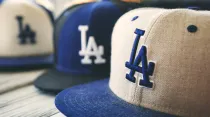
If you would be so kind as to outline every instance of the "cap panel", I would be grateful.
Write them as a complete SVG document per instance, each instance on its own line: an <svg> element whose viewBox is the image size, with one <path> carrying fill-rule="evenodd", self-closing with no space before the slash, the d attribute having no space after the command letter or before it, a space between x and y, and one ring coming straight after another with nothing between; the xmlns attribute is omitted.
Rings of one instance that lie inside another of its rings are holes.
<svg viewBox="0 0 210 117"><path fill-rule="evenodd" d="M108 68L109 70L110 42L110 35L109 31L113 29L112 28L120 13L114 5L110 2L105 2L101 3L99 2L97 3L93 3L85 4L77 10L71 14L63 25L63 27L60 33L58 45L58 51L57 56L58 54L57 67L59 71L62 71L77 74L109 74ZM110 21L105 21L105 17L110 17ZM66 53L68 49L68 54Z"/></svg>
<svg viewBox="0 0 210 117"><path fill-rule="evenodd" d="M58 51L57 56L58 54L57 63L57 68L61 70L59 71L66 71L66 72L70 71L74 73L75 72L80 72L81 68L81 66L77 66L78 63L80 63L80 60L83 58L79 56L80 44L81 46L80 37L81 35L78 29L79 25L82 24L88 24L88 23L92 9L90 9L90 5L92 4L89 4L82 7L81 7L70 15L71 16L65 16L69 18L64 23L59 35L58 44ZM85 18L78 18L82 16ZM67 51L68 53L68 54L66 53ZM79 69L78 71L76 70ZM75 70L77 71L72 71ZM75 64L76 62L77 64Z"/></svg>
<svg viewBox="0 0 210 117"><path fill-rule="evenodd" d="M88 3L92 2L96 2L98 0L70 0L72 1L57 3L58 4L59 4L56 9L56 15L55 13L56 17L58 17L65 11L67 11L65 10L76 5Z"/></svg>
<svg viewBox="0 0 210 117"><path fill-rule="evenodd" d="M0 56L7 57L14 57L31 56L38 55L51 54L52 52L52 39L53 27L50 20L49 19L48 15L39 7L29 2L25 1L17 1L9 0L4 2L0 8L0 24L2 28L0 29L1 35L1 42L3 43L0 43L1 48L0 52ZM23 39L23 31L25 35L25 39ZM18 17L22 19L21 21L16 18ZM21 34L21 38L19 37ZM44 26L43 24L44 21Z"/></svg>
<svg viewBox="0 0 210 117"><path fill-rule="evenodd" d="M50 1L46 0L35 0L36 4L37 4L46 11L46 12L49 16L49 17L51 20L53 27L55 23L54 20L54 10L55 10L54 6Z"/></svg>
<svg viewBox="0 0 210 117"><path fill-rule="evenodd" d="M58 44L59 46L58 41L59 43L58 39L59 40L60 31L62 30L63 26L63 25L66 21L68 18L67 16L70 16L73 12L74 14L74 11L80 8L79 6L81 5L76 5L73 7L71 7L62 13L62 15L58 18L57 19L55 22L55 26L54 39L54 45L55 43L54 47L55 53L54 52L55 58L54 56L55 60L55 64L57 64L57 54L58 52L57 53L58 49Z"/></svg>
<svg viewBox="0 0 210 117"><path fill-rule="evenodd" d="M34 0L36 3L43 6L47 9L53 12L55 9L53 4L48 0Z"/></svg>
<svg viewBox="0 0 210 117"><path fill-rule="evenodd" d="M89 24L90 35L94 35L95 39L100 39L97 43L98 45L102 45L104 48L104 52L102 57L106 62L108 64L104 64L103 66L100 66L106 68L107 74L110 74L110 64L111 46L111 36L113 29L114 26L116 22L119 18L125 12L123 12L113 3L108 1L104 1L100 3L96 3L99 4L95 6L95 10L92 12Z"/></svg>
<svg viewBox="0 0 210 117"><path fill-rule="evenodd" d="M158 15L166 10L162 9L156 9L150 8L144 9L140 8L140 9L133 10L127 13L121 17L115 25L112 37L112 52L111 65L112 63L111 70L110 87L115 94L121 98L129 102L137 104L140 102L133 99L139 98L137 97L139 96L135 94L136 90L138 90L137 85L138 83L136 81L136 86L134 83L130 82L125 78L126 74L130 72L130 70L125 67L125 63L130 59L130 55L136 35L134 32L135 32L136 28L142 29L145 30L148 26L154 17L160 16ZM139 50L144 38L141 39L143 40L139 42L139 46L137 50ZM137 76L139 74L136 74L136 78Z"/></svg>
<svg viewBox="0 0 210 117"><path fill-rule="evenodd" d="M138 94L142 96L141 105L146 107L165 112L182 116L195 116L193 117L201 116L201 117L210 115L208 107L209 108L210 106L209 102L210 90L207 88L210 81L209 78L210 74L209 69L210 60L209 62L210 53L208 48L210 48L209 44L209 32L208 34L210 20L209 19L210 15L190 10L176 10L165 15L159 19L152 27L150 31L146 37L146 42L145 44L148 48L148 60L156 61L156 66L154 74L154 77L151 77L155 85L154 89L149 90L145 88ZM198 28L197 32L192 33L188 31L189 26L193 25Z"/></svg>

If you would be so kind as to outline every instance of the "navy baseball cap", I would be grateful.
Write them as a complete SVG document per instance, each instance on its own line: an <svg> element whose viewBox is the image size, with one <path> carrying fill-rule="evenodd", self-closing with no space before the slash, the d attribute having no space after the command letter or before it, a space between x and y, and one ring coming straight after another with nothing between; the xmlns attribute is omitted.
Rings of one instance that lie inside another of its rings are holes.
<svg viewBox="0 0 210 117"><path fill-rule="evenodd" d="M110 80L107 79L93 82L88 84L80 85L64 90L56 96L55 103L56 107L65 115L68 117L175 117L179 116L188 117L206 117L210 116L209 107L210 109L210 91L209 87L210 81L209 77L210 75L210 50L209 52L210 35L209 31L210 27L210 11L199 11L188 9L175 9L141 8L130 11L122 16L117 22L114 28L112 36L111 74L110 76Z"/></svg>
<svg viewBox="0 0 210 117"><path fill-rule="evenodd" d="M99 2L93 2L84 4L80 4L72 6L65 10L60 17L56 20L55 39L55 62L56 60L55 68L46 72L40 76L38 78L34 83L36 87L45 91L55 92L56 93L66 88L76 85L86 83L91 81L103 79L109 76L110 72L111 35L114 25L119 17L125 12L138 6L136 4L132 5L130 4L126 5L124 2L121 6L119 2L104 1Z"/></svg>
<svg viewBox="0 0 210 117"><path fill-rule="evenodd" d="M53 32L54 24L52 11L54 6L50 3L40 4L36 1L20 0L6 0L2 2L0 8L0 26L1 24L0 33L1 42L0 47L0 70L7 70L25 68L37 68L45 66L53 66ZM51 9L46 8L45 6L51 6Z"/></svg>

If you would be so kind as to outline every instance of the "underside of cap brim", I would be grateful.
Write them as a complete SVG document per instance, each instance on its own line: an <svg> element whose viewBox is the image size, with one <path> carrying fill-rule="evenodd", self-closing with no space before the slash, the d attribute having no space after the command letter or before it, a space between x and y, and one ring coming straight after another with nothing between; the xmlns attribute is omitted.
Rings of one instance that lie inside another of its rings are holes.
<svg viewBox="0 0 210 117"><path fill-rule="evenodd" d="M51 69L40 76L35 80L34 85L38 88L44 91L53 92L53 93L57 93L65 89L73 86L82 84L87 83L93 81L104 79L109 76L99 76L81 75L74 75L70 73L67 73L61 72L55 69Z"/></svg>
<svg viewBox="0 0 210 117"><path fill-rule="evenodd" d="M138 107L128 103L122 100L112 93L108 86L108 79L104 79L106 80L102 80L83 85L76 86L65 90L60 93L56 96L55 103L56 107L65 115L68 117L173 117L175 116L155 111L141 107Z"/></svg>

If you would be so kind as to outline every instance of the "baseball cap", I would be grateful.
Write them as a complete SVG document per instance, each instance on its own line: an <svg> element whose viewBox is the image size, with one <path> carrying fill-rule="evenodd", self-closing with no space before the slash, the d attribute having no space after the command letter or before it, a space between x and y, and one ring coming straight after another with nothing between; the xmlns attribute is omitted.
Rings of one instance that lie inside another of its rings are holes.
<svg viewBox="0 0 210 117"><path fill-rule="evenodd" d="M209 110L210 105L209 101L210 91L208 87L210 74L209 69L210 60L209 41L209 34L210 18L209 11L198 11L187 9L176 9L172 10L164 10L156 13L152 19L148 24L145 31L141 29L144 24L141 20L149 14L144 10L140 10L131 16L132 11L122 16L117 22L114 28L112 39L111 73L110 81L107 79L93 82L88 84L76 86L63 91L56 96L55 102L56 106L61 112L67 116L76 117L99 117L170 117L175 116L198 117L206 117L210 115ZM122 28L123 24L126 28ZM132 31L132 35L128 34Z"/></svg>
<svg viewBox="0 0 210 117"><path fill-rule="evenodd" d="M45 66L52 65L53 61L53 21L51 11L42 7L34 2L25 0L7 0L2 2L0 9L0 26L1 24L0 33L1 42L0 45L0 69L16 69L28 67L26 68L32 68L40 66Z"/></svg>
<svg viewBox="0 0 210 117"><path fill-rule="evenodd" d="M123 10L130 8L130 5L126 5L118 7L118 5L112 2L108 1L102 1L100 2L93 2L84 4L80 4L71 7L65 10L56 22L55 37L56 51L55 55L56 63L55 68L46 72L37 79L34 83L36 87L45 91L55 92L56 93L66 88L76 85L96 80L103 79L109 76L110 70L111 36L113 27L117 20L124 12Z"/></svg>

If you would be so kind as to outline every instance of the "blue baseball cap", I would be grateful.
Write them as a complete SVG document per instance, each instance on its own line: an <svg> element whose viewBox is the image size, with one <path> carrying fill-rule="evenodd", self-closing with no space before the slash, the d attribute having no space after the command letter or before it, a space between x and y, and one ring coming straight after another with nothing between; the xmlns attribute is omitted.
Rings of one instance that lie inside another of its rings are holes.
<svg viewBox="0 0 210 117"><path fill-rule="evenodd" d="M52 11L54 6L50 3L42 4L42 5L38 3L33 1L21 0L6 0L1 2L0 9L0 19L1 31L0 36L1 40L0 49L0 69L3 70L14 69L27 68L36 68L52 66L53 62L53 32L54 24ZM45 8L45 5L52 6L52 9Z"/></svg>
<svg viewBox="0 0 210 117"><path fill-rule="evenodd" d="M70 7L63 12L61 16L57 19L56 23L55 36L55 59L56 63L54 69L50 70L38 77L38 78L34 83L36 87L43 90L53 92L58 92L64 89L72 86L89 82L96 80L104 79L109 76L110 72L110 65L111 43L111 34L115 23L120 16L130 8L136 8L136 5L123 5L119 6L115 2L105 1L99 2L93 2L84 4L80 4Z"/></svg>
<svg viewBox="0 0 210 117"><path fill-rule="evenodd" d="M210 72L210 56L209 45L210 41L209 37L210 21L210 11L199 11L188 9L175 9L141 8L130 11L122 16L117 22L114 28L112 36L111 74L110 79L106 79L72 87L61 92L56 97L55 104L59 111L68 117L175 117L179 116L188 117L208 117L210 114L209 107L210 109L210 91L209 87L210 79L209 80Z"/></svg>

